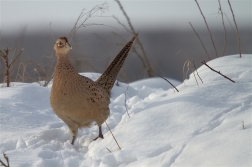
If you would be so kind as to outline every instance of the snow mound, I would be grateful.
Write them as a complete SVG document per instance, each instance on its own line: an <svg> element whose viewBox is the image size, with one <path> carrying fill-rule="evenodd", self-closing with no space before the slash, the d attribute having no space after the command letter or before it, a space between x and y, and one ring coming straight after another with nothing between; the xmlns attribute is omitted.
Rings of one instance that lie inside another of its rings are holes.
<svg viewBox="0 0 252 167"><path fill-rule="evenodd" d="M180 93L168 88L161 84L169 84L159 79L146 80L128 84L116 82L111 94L111 115L106 121L120 146L121 151L118 147L106 125L103 125L104 139L92 140L98 135L98 128L94 126L88 129L80 130L74 147L70 142L71 136L65 124L51 111L49 100L51 84L46 88L35 83L31 84L17 83L11 88L0 87L0 153L5 152L9 157L11 167L27 167L31 166L44 167L81 166L85 167L140 166L221 166L252 166L252 147L251 143L252 139L252 67L252 55L242 55L242 59L237 55L218 58L207 63L211 67L237 82L233 83L203 65L197 71L203 82L203 84L196 75L199 86L197 86L193 73L185 83L177 86ZM83 73L95 81L101 74L89 73Z"/></svg>

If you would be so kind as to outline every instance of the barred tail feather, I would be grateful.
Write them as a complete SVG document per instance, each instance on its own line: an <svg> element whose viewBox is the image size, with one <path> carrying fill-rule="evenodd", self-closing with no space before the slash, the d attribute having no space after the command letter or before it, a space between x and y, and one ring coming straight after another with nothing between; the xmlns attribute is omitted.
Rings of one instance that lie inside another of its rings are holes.
<svg viewBox="0 0 252 167"><path fill-rule="evenodd" d="M119 53L109 66L105 71L96 81L97 84L102 87L109 92L112 88L116 79L117 76L121 68L125 61L132 46L134 41L137 36L137 33L125 46Z"/></svg>

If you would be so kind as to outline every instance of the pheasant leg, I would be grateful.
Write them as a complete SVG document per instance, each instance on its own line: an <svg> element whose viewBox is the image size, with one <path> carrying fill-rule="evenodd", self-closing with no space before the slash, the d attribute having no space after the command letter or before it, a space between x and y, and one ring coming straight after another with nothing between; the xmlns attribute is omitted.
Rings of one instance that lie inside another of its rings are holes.
<svg viewBox="0 0 252 167"><path fill-rule="evenodd" d="M104 138L102 132L102 128L103 127L99 126L99 133L98 137L97 137L93 140L97 140L98 138L102 138L103 139Z"/></svg>
<svg viewBox="0 0 252 167"><path fill-rule="evenodd" d="M74 144L76 137L77 136L73 136L71 144L74 145Z"/></svg>

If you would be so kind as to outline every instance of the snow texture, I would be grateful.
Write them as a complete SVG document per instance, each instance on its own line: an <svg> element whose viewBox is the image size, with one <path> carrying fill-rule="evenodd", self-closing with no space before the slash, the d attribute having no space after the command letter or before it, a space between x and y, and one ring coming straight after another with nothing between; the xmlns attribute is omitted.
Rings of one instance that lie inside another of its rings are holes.
<svg viewBox="0 0 252 167"><path fill-rule="evenodd" d="M2 85L0 89L0 153L5 152L9 158L11 167L60 167L64 166L75 167L121 167L156 166L160 167L191 166L252 166L252 63L252 55L242 55L240 59L238 54L219 58L206 63L213 68L237 82L233 83L214 72L204 65L197 69L198 74L203 79L203 84L196 75L199 86L197 86L193 73L183 84L172 80L180 92L174 91L167 82L159 78L153 79L148 79L129 84L116 82L111 94L110 115L107 122L120 146L120 151L105 123L103 127L104 139L93 140L98 134L98 129L95 125L88 129L79 130L79 134L74 146L70 144L71 136L65 124L51 110L49 99L51 85L43 88L36 83L12 83L12 87L7 88ZM95 80L101 74L85 73L85 75ZM0 159L4 161L2 154ZM243 121L245 127L241 126Z"/></svg>

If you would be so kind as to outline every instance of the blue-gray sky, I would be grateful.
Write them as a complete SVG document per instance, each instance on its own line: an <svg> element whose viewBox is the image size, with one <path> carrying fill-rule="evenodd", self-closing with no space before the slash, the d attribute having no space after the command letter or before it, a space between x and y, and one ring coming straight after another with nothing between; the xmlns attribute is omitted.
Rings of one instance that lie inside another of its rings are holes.
<svg viewBox="0 0 252 167"><path fill-rule="evenodd" d="M17 32L23 26L27 26L27 32L31 32L37 29L48 29L48 25L52 22L52 28L56 29L61 25L72 27L80 12L83 9L89 10L96 5L106 2L109 10L102 14L105 16L109 16L116 15L124 24L126 21L118 5L115 1L93 1L89 0L69 1L48 0L46 1L28 1L18 0L14 1L10 0L1 0L1 12L0 29L6 33ZM198 27L205 26L204 21L194 0L154 0L150 1L136 0L123 0L122 3L134 26L138 29L144 28L148 29L161 28L167 29L172 28L181 29L190 27L188 23L189 21ZM243 26L247 25L251 26L252 18L251 9L252 11L252 0L230 0L235 14L236 20L239 26ZM222 26L221 21L221 17L218 13L219 3L218 5L218 0L198 0L202 10L208 22L212 27L217 26ZM104 18L95 18L89 22L100 24L100 23L115 27L116 21L112 18L108 17ZM222 8L231 22L233 20L227 0L221 0Z"/></svg>

